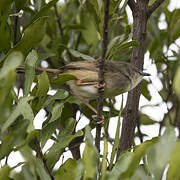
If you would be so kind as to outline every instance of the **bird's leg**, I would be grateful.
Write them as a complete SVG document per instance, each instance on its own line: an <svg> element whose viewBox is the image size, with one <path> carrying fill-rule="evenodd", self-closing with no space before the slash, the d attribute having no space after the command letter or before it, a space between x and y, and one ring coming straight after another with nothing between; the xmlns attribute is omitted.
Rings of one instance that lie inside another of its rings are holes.
<svg viewBox="0 0 180 180"><path fill-rule="evenodd" d="M78 97L82 102L84 104L92 110L95 114L96 115L92 115L92 118L95 120L97 120L97 110L86 101L85 98L81 97L83 96L78 96ZM100 124L104 124L104 117L102 114L102 121L99 121L96 123Z"/></svg>
<svg viewBox="0 0 180 180"><path fill-rule="evenodd" d="M105 87L105 83L101 84L97 83L93 86L96 88L105 90L104 89Z"/></svg>
<svg viewBox="0 0 180 180"><path fill-rule="evenodd" d="M83 96L78 96L78 97L82 102L84 104L90 108L95 114L97 114L97 110L88 103L85 99L86 98L81 97Z"/></svg>
<svg viewBox="0 0 180 180"><path fill-rule="evenodd" d="M102 114L101 121L98 121L97 116L97 112L96 114L92 116L94 120L95 119L97 122L97 124L104 124L104 117ZM100 89L104 91L105 86L106 84L105 83L101 84L97 83L93 86L96 88Z"/></svg>
<svg viewBox="0 0 180 180"><path fill-rule="evenodd" d="M104 124L104 116L102 114L101 121L98 121L97 118L97 114L94 115L92 115L92 118L97 121L97 124Z"/></svg>

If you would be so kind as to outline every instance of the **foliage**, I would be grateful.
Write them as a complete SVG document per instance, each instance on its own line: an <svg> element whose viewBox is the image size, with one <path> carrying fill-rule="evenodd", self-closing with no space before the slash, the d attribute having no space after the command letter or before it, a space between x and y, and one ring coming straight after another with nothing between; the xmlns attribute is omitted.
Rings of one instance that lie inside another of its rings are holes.
<svg viewBox="0 0 180 180"><path fill-rule="evenodd" d="M180 156L180 143L175 131L175 127L180 131L180 50L179 45L180 9L175 9L171 12L168 8L169 0L165 1L162 6L150 17L147 28L147 39L146 52L150 53L150 58L157 68L159 79L163 87L157 92L162 99L162 103L155 105L147 105L139 111L139 129L137 137L143 141L138 146L134 140L134 146L130 150L125 152L116 160L116 156L120 138L121 114L123 114L123 104L119 113L115 107L116 99L105 100L105 105L110 111L103 111L105 119L102 155L98 153L95 145L92 131L95 127L91 110L84 106L77 98L73 97L64 85L66 81L77 78L66 73L55 78L45 72L35 75L35 65L40 67L45 64L50 68L58 68L72 61L85 60L93 60L101 56L101 51L104 3L100 0L67 0L63 2L39 0L26 1L22 0L0 0L0 113L0 158L1 162L0 175L0 180L17 179L37 180L62 179L98 179L149 180L165 178L169 180L178 180L180 176L179 168ZM132 26L126 10L128 0L111 0L110 5L109 42L106 55L107 60L112 59L116 61L129 61L132 47L140 44L132 39ZM167 111L160 123L143 112L144 108L160 106L163 102L167 107ZM159 136L148 140L147 135L140 132L142 124L145 126L159 124ZM9 164L8 157L14 152L19 152L25 160L13 167ZM142 95L151 102L152 95L149 90L149 85L155 84L145 79L142 84ZM112 122L111 117L119 117L118 122L114 130L116 134L114 139L108 136L108 128ZM80 122L76 115L77 110L91 121L79 130L77 128ZM37 120L43 124L41 129L35 129L34 123L37 119L37 116L43 109L46 113L45 118ZM25 75L16 74L16 68L20 65L25 65ZM164 16L165 28L160 28L159 23ZM63 159L67 151L72 152L73 156ZM96 107L96 102L92 100L91 105ZM15 171L17 167L21 167L20 172ZM56 91L54 95L50 93L52 89ZM80 154L79 159L75 154ZM152 4L154 0L148 2Z"/></svg>

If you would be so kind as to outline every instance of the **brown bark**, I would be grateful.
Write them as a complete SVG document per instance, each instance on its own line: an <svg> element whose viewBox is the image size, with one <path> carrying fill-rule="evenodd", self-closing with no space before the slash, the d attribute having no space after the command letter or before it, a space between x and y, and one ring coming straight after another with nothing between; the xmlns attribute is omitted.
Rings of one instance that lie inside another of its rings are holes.
<svg viewBox="0 0 180 180"><path fill-rule="evenodd" d="M132 52L131 59L131 63L138 67L140 69L144 68L143 67L144 57L145 47L146 33L146 29L147 21L152 12L162 3L162 0L157 0L152 6L148 7L149 0L138 0L136 4L134 0L129 0L128 3L132 11L133 15L133 40L135 40L140 43L138 47L133 47ZM138 114L139 101L141 92L141 85L140 83L137 87L128 93L127 103L126 105L122 128L121 136L117 155L117 159L122 152L130 148L133 142L135 128L137 124Z"/></svg>
<svg viewBox="0 0 180 180"><path fill-rule="evenodd" d="M104 64L106 56L107 47L108 37L108 30L109 12L109 8L110 0L105 0L104 5L104 15L103 30L102 47L102 54L100 59L99 60L99 74L98 72L99 80L99 86L100 88L98 90L98 103L97 108L98 112L97 117L97 121L100 122L102 121L102 116L103 104L103 100L104 90L103 85L105 81L104 80ZM98 151L99 153L100 151L100 142L101 128L101 124L97 124L96 129L96 133L95 144Z"/></svg>

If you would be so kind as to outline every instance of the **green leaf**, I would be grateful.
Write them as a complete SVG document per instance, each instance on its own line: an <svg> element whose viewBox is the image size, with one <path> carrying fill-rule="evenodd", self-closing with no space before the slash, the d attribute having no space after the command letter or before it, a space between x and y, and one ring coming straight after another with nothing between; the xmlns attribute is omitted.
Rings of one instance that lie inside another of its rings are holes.
<svg viewBox="0 0 180 180"><path fill-rule="evenodd" d="M108 172L107 176L107 180L119 180L122 173L126 171L130 163L133 158L133 153L131 152L126 152L122 154L119 158L112 170L113 171Z"/></svg>
<svg viewBox="0 0 180 180"><path fill-rule="evenodd" d="M110 160L109 168L110 170L112 169L115 156L118 150L119 145L120 131L120 126L121 124L120 119L123 109L123 97L122 95L122 100L120 110L118 116L118 121L116 129L115 140L113 146L111 155Z"/></svg>
<svg viewBox="0 0 180 180"><path fill-rule="evenodd" d="M4 109L6 105L5 105L7 102L8 97L10 94L10 92L12 89L16 79L16 73L14 71L10 71L6 76L5 78L0 80L0 92L1 96L0 101L0 106L3 106L4 111L6 109ZM1 108L0 112L2 110ZM6 111L2 112L5 113L5 112ZM5 120L4 118L3 122ZM2 119L2 116L1 117Z"/></svg>
<svg viewBox="0 0 180 180"><path fill-rule="evenodd" d="M63 136L59 136L62 138L59 140L60 141L54 144L53 145L49 150L48 154L47 155L47 161L48 167L53 168L56 162L57 162L64 150L74 138L79 137L83 135L83 131L79 130L78 132L73 135L68 135L70 134Z"/></svg>
<svg viewBox="0 0 180 180"><path fill-rule="evenodd" d="M26 138L26 139L16 146L15 150L17 151L18 150L24 146L30 144L31 142L39 137L39 131L41 130L36 129L34 130L29 133L28 134Z"/></svg>
<svg viewBox="0 0 180 180"><path fill-rule="evenodd" d="M79 58L80 57L84 59L85 60L95 60L93 57L86 55L75 50L71 49L69 49L69 52L75 57Z"/></svg>
<svg viewBox="0 0 180 180"><path fill-rule="evenodd" d="M35 97L34 98L32 102L31 102L33 110L35 113L36 114L42 107L42 106L44 103L46 99L49 88L49 80L48 76L46 72L44 72L38 76L38 80L37 84L32 91L31 95Z"/></svg>
<svg viewBox="0 0 180 180"><path fill-rule="evenodd" d="M180 151L179 153L180 147L180 141L178 141L175 148L171 154L170 158L168 171L167 174L167 180L179 180L180 176L180 173L179 169L180 165Z"/></svg>
<svg viewBox="0 0 180 180"><path fill-rule="evenodd" d="M77 163L76 174L74 180L81 180L83 175L84 168L83 163L81 158L80 161L79 159Z"/></svg>
<svg viewBox="0 0 180 180"><path fill-rule="evenodd" d="M130 178L134 173L135 172L139 165L140 161L150 147L156 142L157 138L154 138L154 139L147 141L146 141L140 145L136 147L136 148L134 152L131 160L126 171L121 174L121 178Z"/></svg>
<svg viewBox="0 0 180 180"><path fill-rule="evenodd" d="M27 27L24 31L24 35L19 43L17 43L15 47L12 49L19 51L20 51L26 56L32 48L36 46L43 38L45 34L45 23L47 19L47 17L41 17L39 18Z"/></svg>
<svg viewBox="0 0 180 180"><path fill-rule="evenodd" d="M173 82L173 88L175 92L179 98L180 100L180 66L179 66L176 71L176 72Z"/></svg>
<svg viewBox="0 0 180 180"><path fill-rule="evenodd" d="M43 148L48 139L50 139L52 135L55 131L57 127L57 122L55 121L51 122L53 123L48 123L47 126L46 124L44 128L43 126L41 133L40 132L40 137L41 147Z"/></svg>
<svg viewBox="0 0 180 180"><path fill-rule="evenodd" d="M101 13L102 3L102 2L98 0L89 0L89 3L91 3L97 14L98 16L100 11Z"/></svg>
<svg viewBox="0 0 180 180"><path fill-rule="evenodd" d="M59 74L57 79L54 80L50 82L53 84L55 84L60 86L66 83L67 81L72 80L77 80L76 76L70 74L62 73L64 74Z"/></svg>
<svg viewBox="0 0 180 180"><path fill-rule="evenodd" d="M143 125L151 125L157 123L157 121L152 120L149 116L140 112L139 113L140 123Z"/></svg>
<svg viewBox="0 0 180 180"><path fill-rule="evenodd" d="M9 52L8 51L11 47L11 42L12 38L11 33L11 28L7 21L10 11L10 9L12 1L10 0L1 0L0 3L0 43L1 41L0 46L0 51L1 51L5 53Z"/></svg>
<svg viewBox="0 0 180 180"><path fill-rule="evenodd" d="M168 163L170 158L170 156L174 149L176 144L177 137L176 137L174 129L171 127L167 127L163 136L159 138L158 142L156 143L151 147L149 149L147 153L147 157L148 167L149 171L154 175L155 179L159 179L162 177L164 170Z"/></svg>
<svg viewBox="0 0 180 180"><path fill-rule="evenodd" d="M31 123L32 123L32 122L34 118L33 112L30 105L29 106L28 101L32 99L32 97L21 97L19 101L13 112L11 114L7 120L3 125L1 129L1 131L2 133L6 131L9 126L15 121L18 116L23 115L24 119L29 119Z"/></svg>
<svg viewBox="0 0 180 180"><path fill-rule="evenodd" d="M56 100L61 100L66 99L69 95L68 91L67 91L63 89L60 89L55 93L56 94L47 99L43 106L45 107L51 103Z"/></svg>
<svg viewBox="0 0 180 180"><path fill-rule="evenodd" d="M137 41L133 40L128 42L126 42L118 45L113 49L112 49L110 53L109 51L109 55L108 59L110 59L116 54L125 49L129 49L127 48L134 46L139 46L139 43Z"/></svg>
<svg viewBox="0 0 180 180"><path fill-rule="evenodd" d="M110 3L109 14L112 15L115 13L118 13L116 12L119 6L119 4L120 4L122 0L111 0Z"/></svg>
<svg viewBox="0 0 180 180"><path fill-rule="evenodd" d="M23 60L23 56L21 52L17 51L12 51L6 58L2 68L1 67L0 74L0 79L5 78L10 71L14 70L21 64Z"/></svg>
<svg viewBox="0 0 180 180"><path fill-rule="evenodd" d="M85 141L85 146L83 154L84 171L84 179L96 179L98 166L97 159L98 161L98 155L97 150L93 144L93 138L91 132L91 130L89 126L86 126Z"/></svg>
<svg viewBox="0 0 180 180"><path fill-rule="evenodd" d="M21 9L24 9L25 4L26 0L15 0L15 5L18 13Z"/></svg>
<svg viewBox="0 0 180 180"><path fill-rule="evenodd" d="M67 119L68 123L67 127L59 133L58 138L58 142L54 143L50 149L46 156L47 160L47 164L50 169L52 169L60 157L64 150L64 148L68 146L71 141L75 138L83 135L83 132L81 131L76 132L73 136L72 133L75 127L76 122L75 120L71 118L72 119Z"/></svg>
<svg viewBox="0 0 180 180"><path fill-rule="evenodd" d="M29 146L25 145L27 146L24 146L21 148L19 150L24 159L30 163L30 165L33 165L34 167L34 162L36 158L33 154L32 150Z"/></svg>
<svg viewBox="0 0 180 180"><path fill-rule="evenodd" d="M5 165L4 166L0 168L0 180L10 180L9 176L11 169L7 164Z"/></svg>
<svg viewBox="0 0 180 180"><path fill-rule="evenodd" d="M7 53L8 51L11 47L11 42L12 38L11 38L12 36L11 35L12 31L11 33L11 28L8 23L0 18L0 35L1 33L0 38L0 43L1 41L0 46L0 51L5 52L3 53Z"/></svg>
<svg viewBox="0 0 180 180"><path fill-rule="evenodd" d="M140 164L138 168L132 177L131 180L154 180L154 178L149 174L148 173L144 165L145 164Z"/></svg>
<svg viewBox="0 0 180 180"><path fill-rule="evenodd" d="M5 156L9 155L9 154L12 150L12 148L20 143L24 138L26 131L27 128L29 124L29 121L24 119L20 119L22 120L18 120L18 121L14 126L12 129L13 130L9 132L3 140L0 147L0 159L4 158Z"/></svg>
<svg viewBox="0 0 180 180"><path fill-rule="evenodd" d="M12 0L1 0L0 3L0 14L1 14L0 18L3 19L7 20L10 8L10 6L12 2Z"/></svg>
<svg viewBox="0 0 180 180"><path fill-rule="evenodd" d="M34 68L36 63L38 59L38 56L36 51L34 50L32 50L28 55L25 62L25 85L24 90L25 96L27 96L29 92L35 77L35 70Z"/></svg>
<svg viewBox="0 0 180 180"><path fill-rule="evenodd" d="M106 176L107 165L107 161L108 147L108 142L106 138L104 138L104 149L102 163L102 168L101 173L102 171L101 180L105 180Z"/></svg>
<svg viewBox="0 0 180 180"><path fill-rule="evenodd" d="M61 116L63 108L64 108L64 103L62 102L58 103L60 102L58 102L54 104L52 110L52 115L49 121L50 122L52 122L56 120Z"/></svg>
<svg viewBox="0 0 180 180"><path fill-rule="evenodd" d="M108 57L109 56L111 51L113 51L113 48L116 48L116 46L122 43L126 40L127 40L128 36L126 36L123 34L124 35L120 35L113 38L109 43L107 49L106 56Z"/></svg>
<svg viewBox="0 0 180 180"><path fill-rule="evenodd" d="M11 94L11 90L9 93L9 89L5 86L3 90L3 92L1 88L0 89L0 93L2 97L5 97L0 99L0 115L1 113L0 120L0 125L2 128L2 124L4 124L4 123L10 115L12 111L13 105L13 95ZM8 85L11 84L11 83L12 82L7 80L8 84L9 83ZM12 88L13 84L12 84L11 88ZM4 102L2 102L2 100L3 99ZM1 85L1 81L0 83ZM1 105L1 101L2 103ZM15 74L14 75L15 77Z"/></svg>
<svg viewBox="0 0 180 180"><path fill-rule="evenodd" d="M95 23L90 19L92 19L85 10L81 15L81 24L83 25L84 29L80 30L82 34L83 39L84 39L89 46L92 46L90 50L90 52L93 52L97 46L98 44L99 39L100 41L100 36L96 26L95 27Z"/></svg>
<svg viewBox="0 0 180 180"><path fill-rule="evenodd" d="M126 49L133 46L137 46L135 47L139 46L139 42L138 42L134 40L127 42L120 45L118 48L120 50Z"/></svg>
<svg viewBox="0 0 180 180"><path fill-rule="evenodd" d="M41 160L40 159L36 159L35 164L36 169L38 176L39 174L40 179L45 180L51 180L51 178L45 169L43 164Z"/></svg>
<svg viewBox="0 0 180 180"><path fill-rule="evenodd" d="M144 97L148 99L150 102L151 98L149 91L147 87L148 86L148 82L145 80L142 81L142 86L141 90Z"/></svg>
<svg viewBox="0 0 180 180"><path fill-rule="evenodd" d="M24 180L24 176L23 176L22 172L18 172L20 173L13 173L11 176L12 179L13 177L13 180Z"/></svg>
<svg viewBox="0 0 180 180"><path fill-rule="evenodd" d="M55 176L55 180L63 180L61 179L67 180L71 180L75 178L77 167L77 162L73 159L69 158L57 171Z"/></svg>
<svg viewBox="0 0 180 180"><path fill-rule="evenodd" d="M26 166L25 164L22 168L22 172L24 177L24 179L29 180L37 180L37 178L35 174L32 169L32 167L31 167L26 164Z"/></svg>
<svg viewBox="0 0 180 180"><path fill-rule="evenodd" d="M38 61L41 61L49 58L52 57L57 56L55 55L57 54L53 53L49 52L51 53L38 53Z"/></svg>
<svg viewBox="0 0 180 180"><path fill-rule="evenodd" d="M174 9L172 13L171 11L171 13L169 25L169 37L171 41L171 43L174 43L175 40L179 38L180 34L179 29L180 23L180 19L179 21L180 17L180 10L178 9Z"/></svg>
<svg viewBox="0 0 180 180"><path fill-rule="evenodd" d="M54 0L50 1L41 8L40 11L33 16L32 21L33 21L40 17L44 16L48 16L48 11L50 11L51 7L52 7L56 4L58 0Z"/></svg>
<svg viewBox="0 0 180 180"><path fill-rule="evenodd" d="M149 3L149 5L151 5L157 0L150 0Z"/></svg>

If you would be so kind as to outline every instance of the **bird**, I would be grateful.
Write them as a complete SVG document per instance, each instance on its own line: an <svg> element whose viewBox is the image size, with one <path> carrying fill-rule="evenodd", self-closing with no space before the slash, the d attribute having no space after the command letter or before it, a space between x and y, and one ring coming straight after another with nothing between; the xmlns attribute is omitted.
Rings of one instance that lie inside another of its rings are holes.
<svg viewBox="0 0 180 180"><path fill-rule="evenodd" d="M99 79L98 75L99 69L99 61L95 60L86 60L84 61L80 61L72 62L58 69L51 69L41 68L35 67L36 71L44 71L57 74L62 73L71 74L77 78L74 80L70 80L66 82L69 86L72 94L80 98L80 100L96 113L97 113L96 109L89 104L87 100L96 99L98 96L98 89ZM108 60L110 61L105 61L104 66L104 79L105 83L103 87L104 93L104 98L111 98L123 93L131 90L137 86L142 80L144 76L150 76L150 74L142 71L134 65L130 63L122 61L116 61ZM21 73L24 69L24 67L20 67L16 70Z"/></svg>

